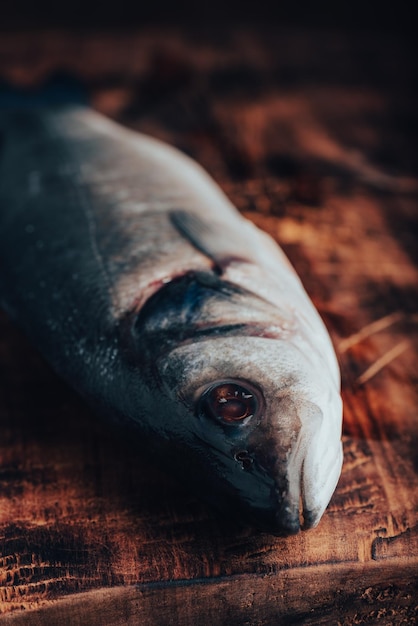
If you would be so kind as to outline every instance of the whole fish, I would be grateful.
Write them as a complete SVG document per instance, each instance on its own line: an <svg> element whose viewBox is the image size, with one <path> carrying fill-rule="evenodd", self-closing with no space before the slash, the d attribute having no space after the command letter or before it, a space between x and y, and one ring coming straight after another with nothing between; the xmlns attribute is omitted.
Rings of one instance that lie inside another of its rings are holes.
<svg viewBox="0 0 418 626"><path fill-rule="evenodd" d="M9 111L1 116L0 179L0 294L3 306L55 368L98 411L125 426L135 423L146 446L187 484L225 513L273 534L289 534L318 524L339 479L342 461L340 380L338 366L328 333L286 257L273 240L242 217L201 167L171 146L122 127L86 107L73 105Z"/></svg>

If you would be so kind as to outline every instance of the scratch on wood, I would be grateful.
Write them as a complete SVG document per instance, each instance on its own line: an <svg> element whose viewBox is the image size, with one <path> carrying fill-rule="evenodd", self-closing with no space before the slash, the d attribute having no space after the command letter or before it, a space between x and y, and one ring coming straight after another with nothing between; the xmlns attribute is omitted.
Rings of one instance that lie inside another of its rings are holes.
<svg viewBox="0 0 418 626"><path fill-rule="evenodd" d="M404 559L416 554L418 543L418 527L408 528L404 531L396 535L387 537L377 537L373 540L371 548L372 549L371 554L373 560L386 559L396 557Z"/></svg>
<svg viewBox="0 0 418 626"><path fill-rule="evenodd" d="M387 328L404 319L405 316L402 312L398 311L387 315L367 325L359 331L341 341L338 346L339 353L343 353L355 345L374 334Z"/></svg>
<svg viewBox="0 0 418 626"><path fill-rule="evenodd" d="M395 346L380 358L368 368L365 371L357 380L358 385L362 385L369 381L373 377L381 370L404 352L410 347L410 340L404 340Z"/></svg>

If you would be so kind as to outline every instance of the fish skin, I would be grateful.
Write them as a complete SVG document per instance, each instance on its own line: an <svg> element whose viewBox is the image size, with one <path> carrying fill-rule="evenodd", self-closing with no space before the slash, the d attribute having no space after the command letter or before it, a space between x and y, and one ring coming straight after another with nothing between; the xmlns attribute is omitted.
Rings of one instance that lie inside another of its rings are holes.
<svg viewBox="0 0 418 626"><path fill-rule="evenodd" d="M0 160L0 297L5 308L54 367L98 411L123 424L135 424L144 439L178 476L224 513L272 534L294 534L301 527L300 502L303 506L302 529L317 525L337 484L342 464L340 379L337 362L327 331L285 256L271 238L243 219L203 169L180 152L158 141L123 128L84 107L70 106L4 113L0 118L2 137ZM201 394L216 380L248 381L263 410L243 424L225 426L196 409Z"/></svg>

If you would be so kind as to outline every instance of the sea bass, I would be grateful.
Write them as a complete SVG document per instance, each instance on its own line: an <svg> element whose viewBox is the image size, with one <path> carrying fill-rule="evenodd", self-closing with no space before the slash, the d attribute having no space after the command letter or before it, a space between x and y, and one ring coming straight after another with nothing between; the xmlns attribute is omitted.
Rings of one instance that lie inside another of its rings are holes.
<svg viewBox="0 0 418 626"><path fill-rule="evenodd" d="M155 139L127 130L88 108L74 105L7 112L1 119L0 176L0 296L3 305L52 365L98 412L117 421L121 428L134 424L141 438L158 458L168 460L169 469L218 509L268 533L289 534L317 525L335 489L342 468L340 373L329 335L294 270L274 240L243 218L200 166L179 151Z"/></svg>

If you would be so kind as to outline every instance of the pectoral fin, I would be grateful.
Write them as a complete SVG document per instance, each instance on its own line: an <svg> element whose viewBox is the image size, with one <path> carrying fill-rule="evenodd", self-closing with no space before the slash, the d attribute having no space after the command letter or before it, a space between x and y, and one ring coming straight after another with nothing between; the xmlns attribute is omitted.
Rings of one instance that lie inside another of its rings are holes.
<svg viewBox="0 0 418 626"><path fill-rule="evenodd" d="M195 246L201 252L212 259L221 274L231 262L242 262L257 265L264 268L269 273L275 275L278 263L288 268L294 275L294 270L285 255L275 241L267 234L250 221L242 217L238 214L236 219L229 217L221 222L203 218L198 214L181 210L173 210L170 215L173 224L181 234Z"/></svg>
<svg viewBox="0 0 418 626"><path fill-rule="evenodd" d="M194 213L181 210L173 210L170 215L172 222L179 232L196 248L212 260L221 274L231 262L255 263L256 259L250 250L252 244L247 235L244 221L242 225L239 220L226 220L222 223L205 219Z"/></svg>

